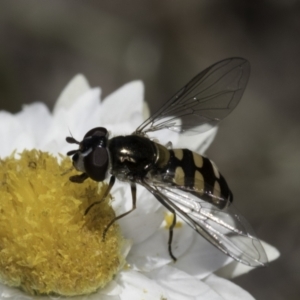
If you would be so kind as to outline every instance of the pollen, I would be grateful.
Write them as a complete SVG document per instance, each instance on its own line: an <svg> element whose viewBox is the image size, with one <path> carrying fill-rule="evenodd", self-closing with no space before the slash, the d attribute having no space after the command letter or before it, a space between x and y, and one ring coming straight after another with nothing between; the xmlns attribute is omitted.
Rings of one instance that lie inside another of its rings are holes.
<svg viewBox="0 0 300 300"><path fill-rule="evenodd" d="M168 229L170 228L174 219L174 215L171 213L165 213L164 221L165 225L165 228ZM182 223L183 222L177 221L174 228L178 228L182 227Z"/></svg>
<svg viewBox="0 0 300 300"><path fill-rule="evenodd" d="M47 153L35 150L25 151L18 155L14 153L9 157L0 161L0 281L10 286L19 287L29 294L43 294L71 296L91 293L105 286L125 264L125 259L122 255L122 249L124 242L117 224L112 225L107 232L105 240L101 238L106 225L116 216L110 204L111 196L102 200L100 204L96 205L85 215L85 211L92 203L101 199L106 189L106 184L99 185L90 179L81 184L72 183L68 179L72 172L65 174L71 163L69 158L61 156L59 164L56 158Z"/></svg>

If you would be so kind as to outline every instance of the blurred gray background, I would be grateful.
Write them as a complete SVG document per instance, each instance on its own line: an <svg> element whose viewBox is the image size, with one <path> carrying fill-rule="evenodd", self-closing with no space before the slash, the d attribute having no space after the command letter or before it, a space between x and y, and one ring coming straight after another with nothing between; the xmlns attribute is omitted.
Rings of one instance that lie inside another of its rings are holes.
<svg viewBox="0 0 300 300"><path fill-rule="evenodd" d="M299 189L300 105L300 0L255 0L251 1L231 0L184 0L81 1L61 0L42 1L34 0L20 1L0 1L0 109L16 112L20 110L22 104L43 100L51 109L59 94L71 78L79 72L85 74L92 86L101 86L106 96L123 84L135 79L142 79L147 87L145 96L153 111L164 100L168 98L197 73L212 64L227 57L240 56L249 59L252 68L250 80L242 101L236 110L221 124L218 135L208 154L217 164L227 179L235 195L235 205L254 227L259 237L277 247L281 253L281 257L266 268L256 270L233 281L250 292L256 299L291 300L300 298L300 208Z"/></svg>

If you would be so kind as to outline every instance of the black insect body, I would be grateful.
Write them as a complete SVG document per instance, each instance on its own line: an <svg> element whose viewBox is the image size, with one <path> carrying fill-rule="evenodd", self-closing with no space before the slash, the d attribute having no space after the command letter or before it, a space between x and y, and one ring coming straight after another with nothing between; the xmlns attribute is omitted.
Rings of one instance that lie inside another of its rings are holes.
<svg viewBox="0 0 300 300"><path fill-rule="evenodd" d="M236 260L250 266L263 266L268 262L264 249L247 222L232 206L232 194L225 180L211 160L187 149L171 149L149 139L147 133L165 129L182 133L187 131L194 134L208 130L214 126L234 109L240 100L248 80L250 67L248 61L241 58L231 58L219 62L201 72L169 100L153 115L141 124L132 135L124 136L119 136L109 139L107 130L100 126L89 131L80 143L71 137L66 138L67 142L78 144L80 149L67 152L72 155L73 165L83 174L70 177L71 181L80 183L89 178L98 181L102 181L110 175L110 182L104 198L108 195L115 182L115 178L129 183L131 187L133 205L131 210L115 218L108 224L104 233L104 237L109 227L118 219L122 218L136 208L136 184L140 184L155 196L158 201L174 214L173 222L170 227L170 231L168 244L171 257L176 260L172 252L171 246L174 228L177 214L189 225L211 243L222 251ZM101 200L92 204L86 211L87 212Z"/></svg>

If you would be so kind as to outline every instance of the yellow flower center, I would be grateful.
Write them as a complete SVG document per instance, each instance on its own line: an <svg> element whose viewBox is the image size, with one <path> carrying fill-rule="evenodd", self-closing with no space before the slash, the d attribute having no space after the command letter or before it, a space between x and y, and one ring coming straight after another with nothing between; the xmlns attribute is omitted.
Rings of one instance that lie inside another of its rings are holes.
<svg viewBox="0 0 300 300"><path fill-rule="evenodd" d="M23 152L17 160L14 153L4 160L0 160L0 282L12 286L20 287L30 294L45 294L76 295L90 293L105 286L122 267L125 261L121 253L121 249L124 243L116 223L108 230L105 241L102 241L102 234L105 227L115 215L109 203L110 197L92 208L87 215L84 215L85 210L92 203L100 200L106 188L105 183L100 186L91 180L87 180L81 184L75 184L68 180L69 174L62 175L70 166L70 159L62 157L60 165L52 155L35 150Z"/></svg>

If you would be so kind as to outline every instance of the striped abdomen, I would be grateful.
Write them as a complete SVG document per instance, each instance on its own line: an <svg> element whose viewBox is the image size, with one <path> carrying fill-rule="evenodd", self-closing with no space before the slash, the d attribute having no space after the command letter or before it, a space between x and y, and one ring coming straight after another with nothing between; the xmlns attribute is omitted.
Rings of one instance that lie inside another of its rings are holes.
<svg viewBox="0 0 300 300"><path fill-rule="evenodd" d="M172 150L168 150L168 159L161 160L161 167L160 172L168 176L168 181L170 181L179 187L188 187L192 194L202 199L215 205L220 208L224 208L233 201L232 194L224 178L220 173L212 161L198 154L187 149L174 149ZM163 156L167 156L165 152ZM162 148L161 148L159 152L161 153Z"/></svg>

